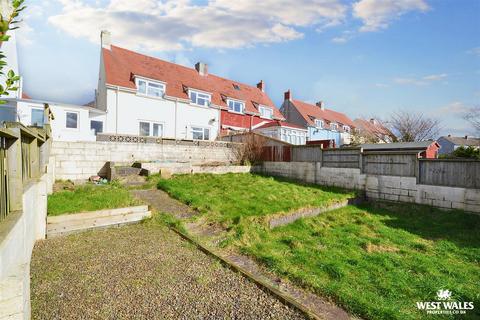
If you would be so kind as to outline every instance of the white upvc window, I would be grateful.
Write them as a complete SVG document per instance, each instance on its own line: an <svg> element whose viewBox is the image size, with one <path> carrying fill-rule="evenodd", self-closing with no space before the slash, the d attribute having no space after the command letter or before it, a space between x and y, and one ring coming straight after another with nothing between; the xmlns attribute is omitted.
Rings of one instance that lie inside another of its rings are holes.
<svg viewBox="0 0 480 320"><path fill-rule="evenodd" d="M227 103L229 111L239 113L243 113L245 105L244 102L238 100L228 99L227 98Z"/></svg>
<svg viewBox="0 0 480 320"><path fill-rule="evenodd" d="M337 123L333 123L333 121L330 125L331 130L336 130L334 131L338 130L338 124Z"/></svg>
<svg viewBox="0 0 480 320"><path fill-rule="evenodd" d="M209 106L211 102L211 95L209 94L193 90L189 90L189 97L193 104L203 106Z"/></svg>
<svg viewBox="0 0 480 320"><path fill-rule="evenodd" d="M162 137L163 135L163 124L154 122L146 121L140 121L139 124L139 135L141 136L145 136Z"/></svg>
<svg viewBox="0 0 480 320"><path fill-rule="evenodd" d="M191 128L192 132L192 139L197 140L209 140L210 136L210 129L206 128L198 127L193 127Z"/></svg>
<svg viewBox="0 0 480 320"><path fill-rule="evenodd" d="M66 114L66 128L71 129L78 129L79 127L79 113L77 112L73 112L67 111Z"/></svg>
<svg viewBox="0 0 480 320"><path fill-rule="evenodd" d="M158 82L141 78L136 78L137 92L139 94L155 97L163 97L163 96L165 92L165 84Z"/></svg>
<svg viewBox="0 0 480 320"><path fill-rule="evenodd" d="M350 127L347 125L343 125L343 129L344 131L349 133L350 131Z"/></svg>
<svg viewBox="0 0 480 320"><path fill-rule="evenodd" d="M272 119L273 117L273 110L274 109L263 106L261 106L260 105L259 110L261 117L269 119Z"/></svg>
<svg viewBox="0 0 480 320"><path fill-rule="evenodd" d="M315 126L319 128L323 128L324 122L323 120L319 119L315 119Z"/></svg>

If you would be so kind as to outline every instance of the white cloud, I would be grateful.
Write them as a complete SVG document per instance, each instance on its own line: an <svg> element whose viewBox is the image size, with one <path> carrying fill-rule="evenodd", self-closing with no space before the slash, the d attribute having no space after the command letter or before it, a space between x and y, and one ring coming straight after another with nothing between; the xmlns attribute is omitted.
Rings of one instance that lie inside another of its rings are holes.
<svg viewBox="0 0 480 320"><path fill-rule="evenodd" d="M480 47L476 47L474 48L473 48L467 51L468 54L472 54L480 57Z"/></svg>
<svg viewBox="0 0 480 320"><path fill-rule="evenodd" d="M415 85L419 86L431 84L433 82L434 82L446 79L448 75L444 73L440 74L434 74L428 75L421 77L398 77L392 80L396 83L399 84L411 85Z"/></svg>
<svg viewBox="0 0 480 320"><path fill-rule="evenodd" d="M353 4L353 15L357 18L361 19L364 25L359 29L365 32L378 30L387 28L391 21L410 11L419 11L423 12L429 9L429 7L425 0L361 0Z"/></svg>
<svg viewBox="0 0 480 320"><path fill-rule="evenodd" d="M340 36L335 37L331 39L331 41L338 44L342 44L347 42L352 39L355 35L355 33L349 30L346 30L342 32Z"/></svg>
<svg viewBox="0 0 480 320"><path fill-rule="evenodd" d="M272 0L259 1L253 0L239 0L234 2L225 0L212 0L204 5L196 5L187 0L176 1L168 0L163 2L152 0L111 0L105 5L87 3L87 0L58 0L62 6L62 12L49 18L49 22L61 30L75 37L88 39L93 42L99 42L99 33L103 28L111 31L114 43L134 49L160 51L180 50L191 47L223 48L236 48L247 47L262 43L273 43L293 40L304 37L298 27L314 26L318 28L340 22L345 16L348 7L339 0L301 0L297 1L287 0L280 1Z"/></svg>
<svg viewBox="0 0 480 320"><path fill-rule="evenodd" d="M443 107L442 107L438 110L440 114L444 114L444 115L448 114L452 114L461 115L468 111L470 109L466 105L459 101L455 101Z"/></svg>

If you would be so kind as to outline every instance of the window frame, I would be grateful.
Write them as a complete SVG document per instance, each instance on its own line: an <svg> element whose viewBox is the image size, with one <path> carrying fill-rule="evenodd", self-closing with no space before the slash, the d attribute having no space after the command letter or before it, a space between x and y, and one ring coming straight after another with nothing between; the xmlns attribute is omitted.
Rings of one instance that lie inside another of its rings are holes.
<svg viewBox="0 0 480 320"><path fill-rule="evenodd" d="M338 123L334 122L331 122L330 125L330 129L333 131L338 131Z"/></svg>
<svg viewBox="0 0 480 320"><path fill-rule="evenodd" d="M139 130L139 136L146 137L163 138L164 134L165 125L161 122L146 120L138 120ZM140 131L140 125L141 123L145 123L149 125L148 128L148 135L142 135ZM158 135L154 135L155 127L155 125L161 127L160 134Z"/></svg>
<svg viewBox="0 0 480 320"><path fill-rule="evenodd" d="M324 120L320 119L315 119L314 121L316 129L317 128L324 128Z"/></svg>
<svg viewBox="0 0 480 320"><path fill-rule="evenodd" d="M166 93L166 83L160 81L154 80L149 79L141 77L135 77L136 90L136 94L140 96L154 98L163 98ZM149 93L149 89L154 86L156 89L160 89L161 93L161 95L157 95L151 94ZM144 82L145 84L145 88L144 92L140 91L140 82Z"/></svg>
<svg viewBox="0 0 480 320"><path fill-rule="evenodd" d="M351 129L350 126L346 125L343 125L342 128L344 132L350 133Z"/></svg>
<svg viewBox="0 0 480 320"><path fill-rule="evenodd" d="M210 134L211 132L210 128L199 126L192 126L191 125L190 130L192 134L192 140L205 141L209 141L211 136ZM197 133L201 131L202 137L202 139L196 139L194 136L194 134L195 130ZM204 133L209 132L206 134ZM207 139L204 138L208 137L207 138Z"/></svg>
<svg viewBox="0 0 480 320"><path fill-rule="evenodd" d="M42 128L45 123L45 116L44 109L35 107L33 107L31 108L30 117L30 124L33 126L35 126L35 124L33 120L33 115L34 111L38 111L42 113L42 123L40 124L36 124L36 126L41 126Z"/></svg>
<svg viewBox="0 0 480 320"><path fill-rule="evenodd" d="M99 133L103 133L104 121L98 120L96 120L90 119L90 130L94 130L94 134L97 135ZM102 130L98 131L93 128L92 127L92 122L96 122L101 124L101 129Z"/></svg>
<svg viewBox="0 0 480 320"><path fill-rule="evenodd" d="M266 119L273 119L274 111L273 113L273 108L261 105L262 106L259 106L260 117ZM269 117L265 116L262 112L262 110L268 110L270 111L270 115Z"/></svg>
<svg viewBox="0 0 480 320"><path fill-rule="evenodd" d="M245 112L245 103L244 101L235 99L227 98L227 102L228 112L230 112L240 114L244 114ZM242 107L241 106L241 111L237 111L230 109L230 102L234 103L240 103Z"/></svg>
<svg viewBox="0 0 480 320"><path fill-rule="evenodd" d="M65 111L65 128L69 130L79 130L80 126L80 113L77 111ZM68 127L68 114L75 114L76 116L76 127Z"/></svg>
<svg viewBox="0 0 480 320"><path fill-rule="evenodd" d="M211 102L212 94L205 92L193 89L189 89L188 91L188 95L191 102L191 104L196 105L194 106L209 107L211 106ZM199 104L198 102L199 96L204 96L202 99L206 101L206 104ZM192 94L195 94L196 97L195 102L192 98ZM207 99L204 98L207 97Z"/></svg>

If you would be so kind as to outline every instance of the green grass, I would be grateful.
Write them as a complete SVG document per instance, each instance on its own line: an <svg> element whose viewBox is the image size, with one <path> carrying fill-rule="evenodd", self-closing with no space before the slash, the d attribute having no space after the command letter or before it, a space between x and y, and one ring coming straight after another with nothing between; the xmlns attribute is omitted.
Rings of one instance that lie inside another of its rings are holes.
<svg viewBox="0 0 480 320"><path fill-rule="evenodd" d="M192 175L176 176L169 180L160 180L158 186L180 200L200 210L207 220L228 224L226 239L220 244L229 250L235 249L253 257L277 274L334 301L352 313L368 319L409 319L430 318L426 314L417 310L416 301L437 301L436 292L440 289L447 289L453 292L453 298L458 301L474 301L475 311L467 313L464 319L480 318L480 216L456 211L448 212L425 206L381 203L376 205L350 206L325 213L313 218L301 219L291 224L271 230L263 223L261 218L276 213L307 206L323 206L331 201L354 195L341 190L301 184L286 180L247 174L229 174L225 175ZM456 316L434 315L438 319L452 318Z"/></svg>
<svg viewBox="0 0 480 320"><path fill-rule="evenodd" d="M314 218L298 220L293 224L269 230L253 224L245 225L242 234L233 242L239 249L262 262L273 271L320 294L331 298L350 311L368 319L411 319L428 318L416 309L416 301L436 301L436 290L449 288L457 301L474 301L475 311L468 313L465 318L480 318L480 216L456 212L446 212L426 207L403 205L390 205L385 208L370 206L350 206L323 214ZM434 318L454 318L454 316L438 316Z"/></svg>
<svg viewBox="0 0 480 320"><path fill-rule="evenodd" d="M166 191L174 197L195 208L205 215L212 221L227 224L238 224L241 219L256 216L264 216L275 213L285 212L304 207L322 207L339 200L354 197L355 192L347 192L337 188L327 188L314 185L302 185L289 180L250 174L225 174L221 175L207 174L197 174L193 175L177 175L170 179L158 181L158 187Z"/></svg>
<svg viewBox="0 0 480 320"><path fill-rule="evenodd" d="M99 185L86 184L81 186L76 187L73 191L60 191L48 196L48 216L54 216L69 213L73 213L125 207L142 204L139 201L132 197L130 193L125 189L115 184Z"/></svg>

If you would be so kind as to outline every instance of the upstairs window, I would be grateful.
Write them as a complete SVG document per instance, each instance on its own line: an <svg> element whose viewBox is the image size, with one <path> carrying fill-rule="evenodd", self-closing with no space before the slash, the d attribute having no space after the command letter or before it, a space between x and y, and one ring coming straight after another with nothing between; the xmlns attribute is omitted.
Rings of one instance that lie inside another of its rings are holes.
<svg viewBox="0 0 480 320"><path fill-rule="evenodd" d="M209 106L211 101L211 95L204 93L192 90L189 90L189 95L190 99L192 102L194 104L202 106Z"/></svg>
<svg viewBox="0 0 480 320"><path fill-rule="evenodd" d="M315 119L315 126L319 128L323 128L323 124L324 124L323 120L317 119Z"/></svg>
<svg viewBox="0 0 480 320"><path fill-rule="evenodd" d="M227 103L229 111L239 113L243 113L244 109L244 103L240 101L236 100L229 100L231 99L227 100Z"/></svg>
<svg viewBox="0 0 480 320"><path fill-rule="evenodd" d="M66 128L73 129L78 129L78 119L79 115L78 112L66 112Z"/></svg>
<svg viewBox="0 0 480 320"><path fill-rule="evenodd" d="M338 130L338 124L334 123L331 123L330 126L331 130Z"/></svg>
<svg viewBox="0 0 480 320"><path fill-rule="evenodd" d="M270 108L265 107L261 106L259 107L259 111L261 115L261 117L271 119L273 118L273 110Z"/></svg>
<svg viewBox="0 0 480 320"><path fill-rule="evenodd" d="M103 122L101 121L91 120L90 123L90 127L92 131L93 129L95 136L98 133L102 133L103 131Z"/></svg>
<svg viewBox="0 0 480 320"><path fill-rule="evenodd" d="M149 96L156 97L163 97L163 96L165 92L165 84L148 80L142 79L137 78L136 81L137 89L137 93Z"/></svg>
<svg viewBox="0 0 480 320"><path fill-rule="evenodd" d="M348 133L350 132L350 127L346 125L344 125L343 128L344 131Z"/></svg>

